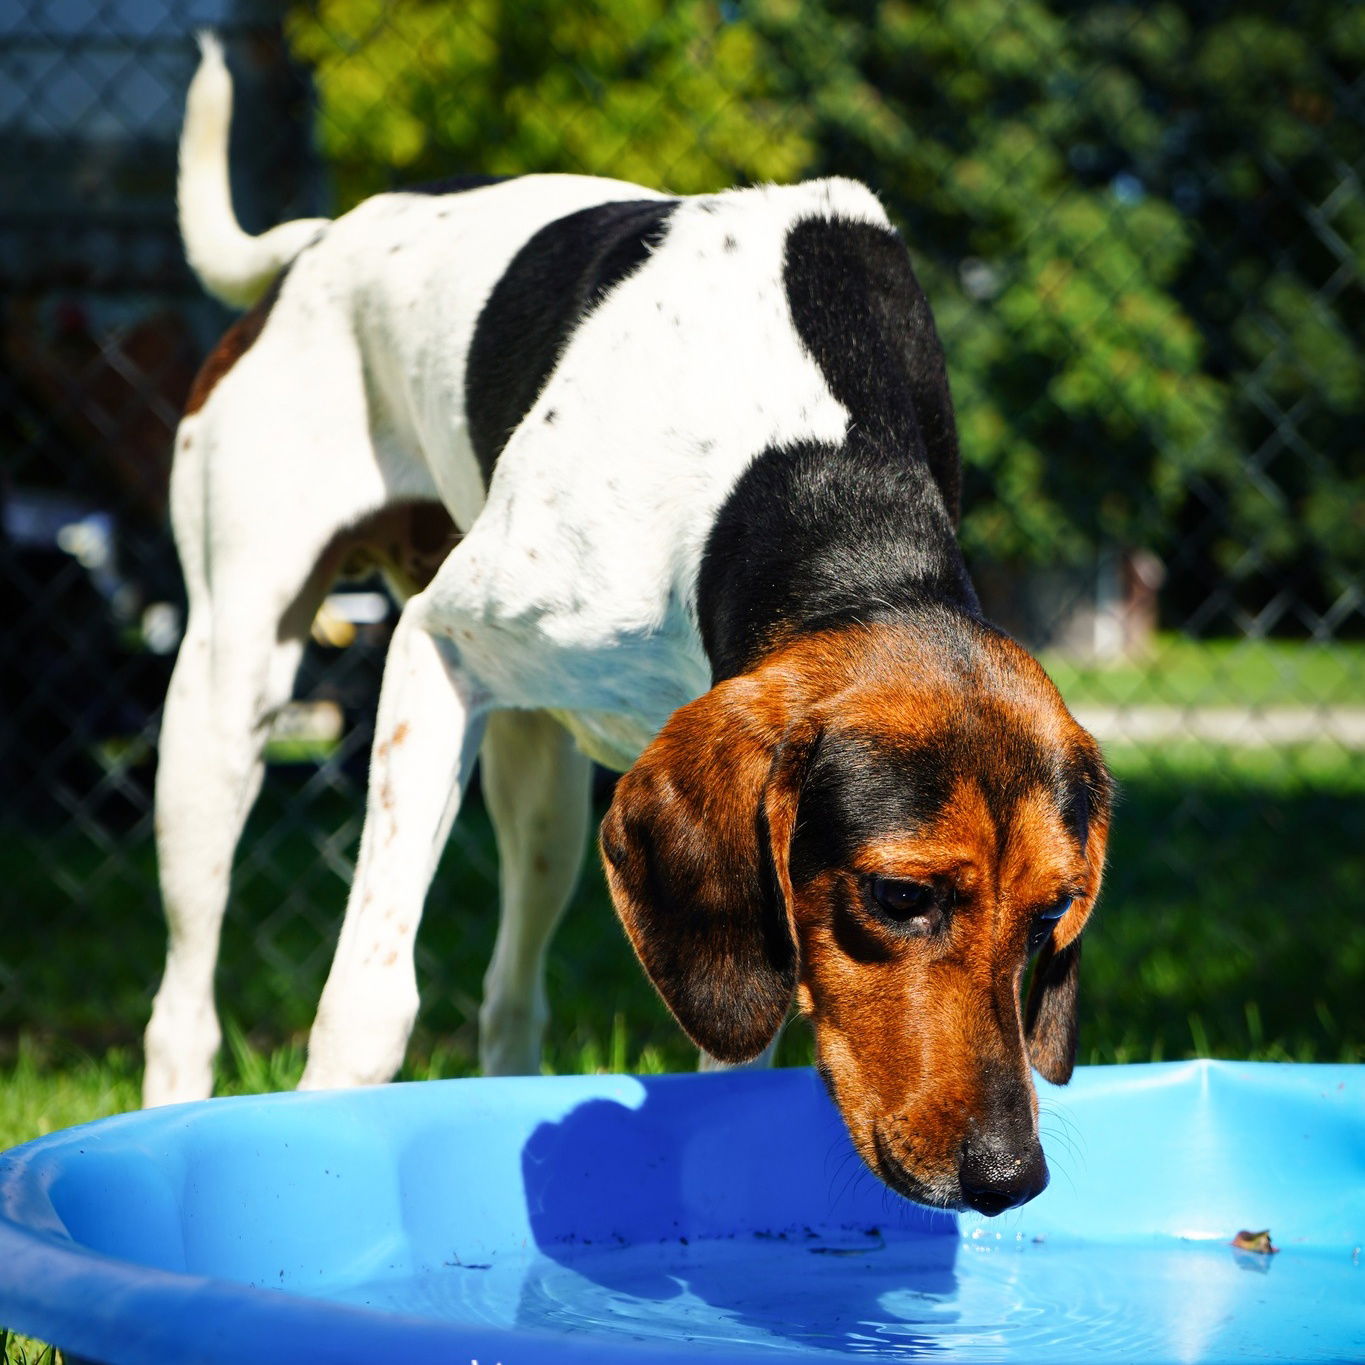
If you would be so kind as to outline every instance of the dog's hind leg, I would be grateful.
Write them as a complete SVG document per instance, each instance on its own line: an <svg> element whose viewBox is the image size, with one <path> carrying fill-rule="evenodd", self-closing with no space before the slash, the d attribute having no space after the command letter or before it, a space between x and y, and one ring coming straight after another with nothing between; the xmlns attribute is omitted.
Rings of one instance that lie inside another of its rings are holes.
<svg viewBox="0 0 1365 1365"><path fill-rule="evenodd" d="M322 1089L383 1082L391 1079L401 1064L418 1006L414 946L425 897L476 757L486 721L487 699L465 670L450 639L427 628L429 593L420 593L406 603L393 636L385 666L369 774L366 818L355 876L335 956L310 1037L307 1064L300 1088Z"/></svg>
<svg viewBox="0 0 1365 1365"><path fill-rule="evenodd" d="M263 775L263 750L274 714L288 700L312 616L330 581L333 564L303 561L297 567L294 593L285 582L219 565L218 590L211 595L202 576L188 568L191 610L163 713L156 787L156 837L160 883L168 931L167 963L145 1036L144 1104L149 1106L207 1097L211 1093L213 1061L221 1039L212 986L234 851Z"/></svg>
<svg viewBox="0 0 1365 1365"><path fill-rule="evenodd" d="M163 714L156 796L156 844L168 939L167 963L145 1036L144 1104L159 1104L208 1096L220 1031L213 1001L213 979L234 851L263 776L263 750L274 715L288 699L313 617L346 551L340 534L385 504L387 497L356 397L341 383L302 389L268 327L258 342L223 375L203 406L188 413L179 427L171 486L171 515L189 603L188 620ZM325 476L317 473L316 448L326 450Z"/></svg>
<svg viewBox="0 0 1365 1365"><path fill-rule="evenodd" d="M483 793L496 833L500 861L501 913L495 949L484 980L484 999L480 1014L480 1062L485 1075L538 1074L542 1038L548 1015L544 984L544 957L553 932L572 895L582 867L590 820L590 763L557 721L544 712L507 710L491 715L481 759Z"/></svg>

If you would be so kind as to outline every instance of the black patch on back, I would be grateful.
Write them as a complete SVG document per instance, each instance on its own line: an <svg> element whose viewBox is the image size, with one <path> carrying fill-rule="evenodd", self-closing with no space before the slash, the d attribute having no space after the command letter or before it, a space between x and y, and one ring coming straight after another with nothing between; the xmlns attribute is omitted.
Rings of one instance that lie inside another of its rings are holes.
<svg viewBox="0 0 1365 1365"><path fill-rule="evenodd" d="M915 452L928 463L954 526L960 516L960 465L955 420L943 353L927 299L915 276L906 249L897 233L874 225L812 218L796 223L787 237L784 276L793 321L803 342L820 367L835 397L850 411L854 422L877 444L907 454Z"/></svg>
<svg viewBox="0 0 1365 1365"><path fill-rule="evenodd" d="M664 238L676 200L615 202L590 207L546 225L525 243L495 286L477 321L466 370L465 399L471 441L486 484L506 443L544 387L577 325L604 300L613 288L637 270Z"/></svg>
<svg viewBox="0 0 1365 1365"><path fill-rule="evenodd" d="M764 451L747 469L720 510L707 543L698 584L698 611L703 639L717 681L749 668L778 639L795 632L905 616L938 602L975 617L980 610L954 535L958 493L958 452L952 407L941 350L928 308L900 240L892 231L867 224L811 219L798 222L787 235L784 276L793 323L834 394L850 413L849 435L839 447L810 442Z"/></svg>
<svg viewBox="0 0 1365 1365"><path fill-rule="evenodd" d="M396 192L436 196L460 193L506 182L515 177L477 173L466 173L443 178L411 186L400 187Z"/></svg>

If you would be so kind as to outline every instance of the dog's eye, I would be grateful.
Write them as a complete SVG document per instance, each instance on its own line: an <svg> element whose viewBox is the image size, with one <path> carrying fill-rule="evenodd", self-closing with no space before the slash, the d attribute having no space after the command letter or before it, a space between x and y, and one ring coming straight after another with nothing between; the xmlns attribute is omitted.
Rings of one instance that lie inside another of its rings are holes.
<svg viewBox="0 0 1365 1365"><path fill-rule="evenodd" d="M1038 913L1037 919L1050 924L1055 923L1067 913L1073 903L1073 897L1068 896L1062 898L1052 906Z"/></svg>
<svg viewBox="0 0 1365 1365"><path fill-rule="evenodd" d="M1067 913L1073 902L1073 898L1068 896L1061 899L1053 905L1035 914L1029 930L1027 946L1030 955L1037 953L1049 937L1054 925Z"/></svg>
<svg viewBox="0 0 1365 1365"><path fill-rule="evenodd" d="M913 921L930 917L935 912L937 897L934 887L926 884L873 876L871 880L871 892L876 905L885 917L899 924L907 924Z"/></svg>

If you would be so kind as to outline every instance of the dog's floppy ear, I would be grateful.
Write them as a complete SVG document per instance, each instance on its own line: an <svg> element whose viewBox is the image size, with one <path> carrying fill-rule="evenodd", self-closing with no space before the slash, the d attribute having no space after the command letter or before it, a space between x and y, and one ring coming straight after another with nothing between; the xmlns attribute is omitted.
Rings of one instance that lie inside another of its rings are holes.
<svg viewBox="0 0 1365 1365"><path fill-rule="evenodd" d="M646 971L686 1033L705 1051L724 1062L742 1062L759 1055L783 1022L799 976L788 862L799 790L814 727L789 725L785 709L762 683L743 676L727 680L675 714L619 785L601 829L601 847L614 906Z"/></svg>
<svg viewBox="0 0 1365 1365"><path fill-rule="evenodd" d="M1025 1031L1031 1065L1046 1079L1055 1084L1067 1084L1074 1069L1078 1038L1077 1015L1081 942L1078 937L1062 949L1056 949L1051 938L1044 944L1034 968L1025 1009Z"/></svg>
<svg viewBox="0 0 1365 1365"><path fill-rule="evenodd" d="M1071 1078L1077 1053L1079 977L1082 932L1100 892L1112 801L1112 784L1096 747L1090 742L1078 782L1071 817L1085 853L1085 891L1055 925L1034 966L1025 1007L1025 1035L1031 1064L1044 1078L1055 1084L1066 1084Z"/></svg>

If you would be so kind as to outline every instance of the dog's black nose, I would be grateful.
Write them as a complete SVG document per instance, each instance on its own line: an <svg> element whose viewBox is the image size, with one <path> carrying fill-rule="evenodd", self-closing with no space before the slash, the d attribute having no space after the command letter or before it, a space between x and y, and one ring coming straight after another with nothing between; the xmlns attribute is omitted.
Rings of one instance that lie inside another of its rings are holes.
<svg viewBox="0 0 1365 1365"><path fill-rule="evenodd" d="M989 1135L974 1135L965 1145L959 1171L959 1179L963 1201L967 1206L988 1216L993 1216L1029 1201L1045 1189L1050 1177L1040 1144L1035 1140L1020 1143Z"/></svg>

